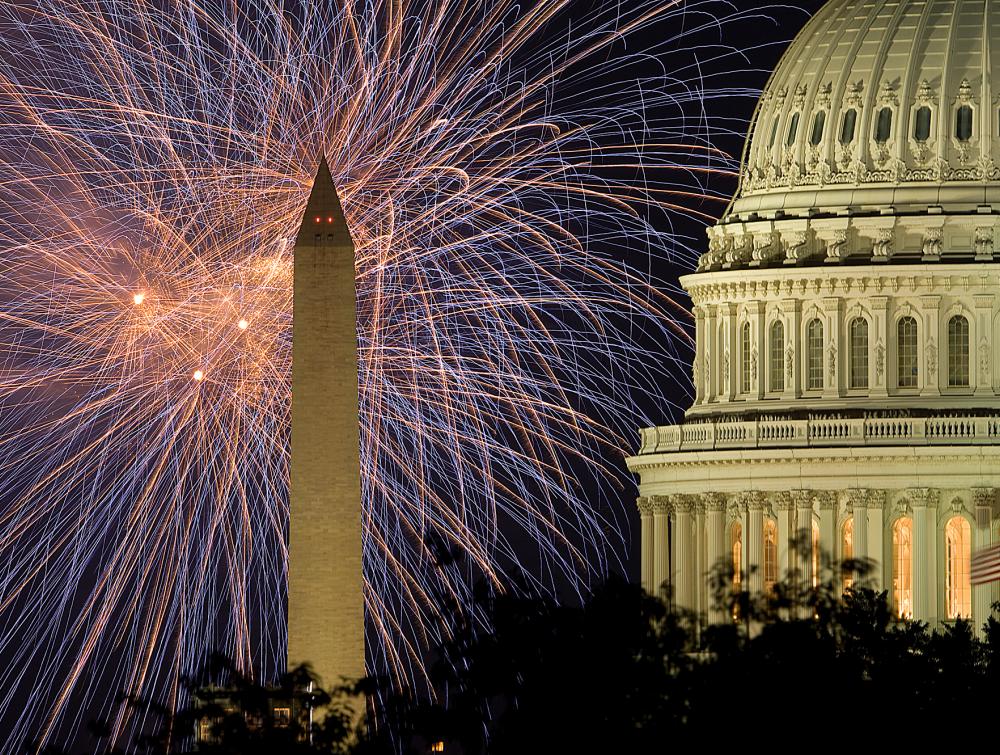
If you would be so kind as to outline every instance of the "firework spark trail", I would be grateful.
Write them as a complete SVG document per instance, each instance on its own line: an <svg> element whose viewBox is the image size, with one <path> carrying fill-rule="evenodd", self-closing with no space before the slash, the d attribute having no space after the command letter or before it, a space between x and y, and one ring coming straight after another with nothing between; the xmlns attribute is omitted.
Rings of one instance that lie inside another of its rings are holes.
<svg viewBox="0 0 1000 755"><path fill-rule="evenodd" d="M71 739L90 715L105 714L124 733L137 724L114 701L120 691L177 693L179 676L216 647L265 678L282 665L290 370L291 250L320 148L326 150L357 246L366 586L371 667L420 681L422 648L448 633L447 603L468 607L472 582L483 577L501 589L517 578L580 589L615 566L622 551L625 523L593 506L585 487L623 477L601 461L630 441L638 417L633 392L668 394L688 337L677 323L680 308L626 261L666 255L683 264L692 254L668 229L672 213L704 214L710 174L733 172L733 161L712 147L713 131L685 114L714 94L688 45L694 34L740 19L725 2L639 2L603 6L568 25L568 0L518 6L506 0L283 2L276 0L0 0L0 658L0 730L10 732L4 751L31 737ZM619 80L641 56L628 52L629 38L655 25L664 40L650 51L664 71L640 80ZM462 560L435 567L437 542L460 549ZM535 543L526 558L519 540Z"/></svg>

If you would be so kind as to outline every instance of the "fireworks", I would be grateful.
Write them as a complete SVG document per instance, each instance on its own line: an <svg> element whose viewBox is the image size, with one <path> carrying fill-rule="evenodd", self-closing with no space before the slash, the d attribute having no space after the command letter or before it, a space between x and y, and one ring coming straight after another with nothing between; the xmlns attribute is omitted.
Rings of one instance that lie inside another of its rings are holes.
<svg viewBox="0 0 1000 755"><path fill-rule="evenodd" d="M601 460L631 443L636 391L682 400L670 375L675 347L687 344L677 305L625 261L692 257L669 227L672 213L706 213L707 177L732 170L732 161L712 147L712 130L687 114L706 100L687 41L732 10L723 3L630 2L569 19L569 0L520 5L504 0L285 2L278 0L0 0L0 595L4 752L28 738L70 739L91 716L106 715L121 734L136 724L115 700L121 691L176 694L178 676L218 648L265 678L282 665L291 321L291 250L320 148L326 151L357 247L366 579L371 665L419 682L422 649L448 633L450 606L467 606L472 583L482 577L502 589L515 577L580 589L620 558L626 524L595 504L623 474ZM658 56L657 71L634 79L639 54ZM653 29L662 43L645 48L630 40ZM441 548L458 550L460 559L439 564Z"/></svg>

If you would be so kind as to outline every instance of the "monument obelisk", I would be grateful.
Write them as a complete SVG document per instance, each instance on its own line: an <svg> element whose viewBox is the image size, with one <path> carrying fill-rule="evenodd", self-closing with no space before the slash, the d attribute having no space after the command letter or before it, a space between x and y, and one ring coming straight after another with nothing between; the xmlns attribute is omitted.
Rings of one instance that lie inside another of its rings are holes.
<svg viewBox="0 0 1000 755"><path fill-rule="evenodd" d="M339 683L341 678L359 679L365 672L358 394L358 364L356 330L355 249L325 156L321 160L294 249L293 342L289 547L288 558L288 667L308 661L327 689Z"/></svg>

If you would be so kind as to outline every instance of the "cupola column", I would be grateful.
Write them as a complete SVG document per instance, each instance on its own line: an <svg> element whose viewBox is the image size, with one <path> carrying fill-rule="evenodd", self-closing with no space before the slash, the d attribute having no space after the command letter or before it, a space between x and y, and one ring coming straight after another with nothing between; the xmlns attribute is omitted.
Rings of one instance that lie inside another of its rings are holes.
<svg viewBox="0 0 1000 755"><path fill-rule="evenodd" d="M706 511L707 541L707 571L712 572L720 564L729 563L726 533L726 500L724 496L718 493L709 493L704 496L704 503ZM708 594L708 614L710 623L722 623L727 620L727 612L714 604L714 595Z"/></svg>
<svg viewBox="0 0 1000 755"><path fill-rule="evenodd" d="M687 496L675 496L672 502L674 515L675 530L674 541L676 549L673 580L675 604L678 608L692 610L696 609L693 592L695 573L696 556L693 546L693 533L692 504Z"/></svg>
<svg viewBox="0 0 1000 755"><path fill-rule="evenodd" d="M656 595L669 582L670 576L669 572L670 568L670 535L669 518L670 506L669 499L665 496L653 496L651 502L653 517L653 537L654 541L653 556L653 591Z"/></svg>
<svg viewBox="0 0 1000 755"><path fill-rule="evenodd" d="M847 492L852 507L853 525L853 558L859 561L870 558L869 548L867 500L864 490L854 489ZM859 582L860 573L854 577L855 584Z"/></svg>
<svg viewBox="0 0 1000 755"><path fill-rule="evenodd" d="M992 543L992 535L991 528L993 505L995 498L995 488L973 488L972 493L973 503L975 511L975 525L973 538L974 552L989 547ZM991 614L993 586L997 583L987 583L973 586L973 629L979 634L983 624Z"/></svg>
<svg viewBox="0 0 1000 755"><path fill-rule="evenodd" d="M937 491L925 488L911 489L907 493L912 503L913 513L913 586L914 592L913 611L914 619L935 625L937 620L936 582L934 578L937 574L935 530Z"/></svg>
<svg viewBox="0 0 1000 755"><path fill-rule="evenodd" d="M754 491L745 494L747 503L748 535L745 547L748 578L748 588L751 595L758 595L763 589L762 555L763 551L763 529L765 501L762 493Z"/></svg>
<svg viewBox="0 0 1000 755"><path fill-rule="evenodd" d="M867 556L875 563L873 571L869 578L872 588L876 590L883 590L885 569L884 538L884 510L886 499L886 492L882 490L866 490L863 497L867 508Z"/></svg>
<svg viewBox="0 0 1000 755"><path fill-rule="evenodd" d="M656 588L654 573L654 526L653 505L649 498L641 497L636 501L640 513L641 527L641 583L644 590L655 594Z"/></svg>

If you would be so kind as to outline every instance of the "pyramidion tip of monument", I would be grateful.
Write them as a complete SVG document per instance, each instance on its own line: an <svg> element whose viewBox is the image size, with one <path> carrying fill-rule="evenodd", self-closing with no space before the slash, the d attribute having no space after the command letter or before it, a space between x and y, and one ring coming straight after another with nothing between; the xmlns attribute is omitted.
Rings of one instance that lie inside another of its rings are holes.
<svg viewBox="0 0 1000 755"><path fill-rule="evenodd" d="M321 152L316 173L299 233L299 242L322 241L327 244L338 246L353 245L345 215L331 171L325 155Z"/></svg>

